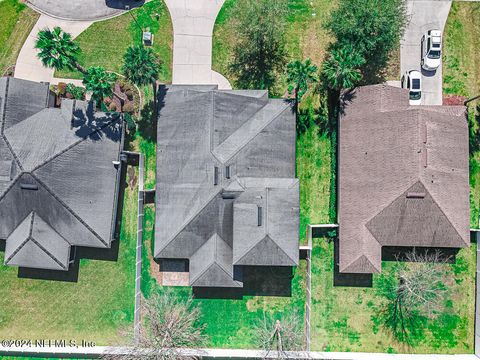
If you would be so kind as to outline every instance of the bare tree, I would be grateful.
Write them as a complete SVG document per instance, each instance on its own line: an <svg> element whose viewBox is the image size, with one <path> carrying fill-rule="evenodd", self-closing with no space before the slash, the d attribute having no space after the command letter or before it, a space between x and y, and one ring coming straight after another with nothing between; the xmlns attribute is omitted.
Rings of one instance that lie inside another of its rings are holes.
<svg viewBox="0 0 480 360"><path fill-rule="evenodd" d="M102 358L106 360L129 360L133 359L164 360L193 359L197 356L188 354L181 349L195 349L206 343L206 337L203 333L205 326L199 322L201 313L199 308L193 304L192 298L182 299L176 296L172 290L166 290L160 294L156 293L146 300L144 305L145 315L139 333L138 343L132 348L127 351L120 351L116 353L104 355Z"/></svg>
<svg viewBox="0 0 480 360"><path fill-rule="evenodd" d="M398 272L396 282L387 287L385 296L389 299L384 310L384 315L385 325L391 329L397 340L409 342L410 335L421 330L420 325L425 322L435 317L444 305L447 294L447 289L443 282L443 278L445 271L444 264L450 260L442 255L438 250L432 253L419 253L414 250L406 255L404 260L411 263L409 265Z"/></svg>
<svg viewBox="0 0 480 360"><path fill-rule="evenodd" d="M263 320L255 327L255 332L259 348L265 351L264 359L274 357L282 359L288 359L288 352L303 350L303 331L302 322L297 314L295 313L284 315L280 318L276 319L273 317L264 313Z"/></svg>

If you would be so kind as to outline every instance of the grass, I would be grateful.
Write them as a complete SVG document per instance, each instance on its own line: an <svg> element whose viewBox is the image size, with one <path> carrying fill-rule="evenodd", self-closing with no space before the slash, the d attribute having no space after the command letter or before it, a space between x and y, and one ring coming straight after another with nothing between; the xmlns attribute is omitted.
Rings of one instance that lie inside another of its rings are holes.
<svg viewBox="0 0 480 360"><path fill-rule="evenodd" d="M444 33L443 78L443 91L447 94L464 96L468 98L480 95L480 60L477 56L480 52L480 44L478 40L480 36L480 25L478 21L480 14L480 4L475 2L453 2ZM471 227L479 228L480 199L480 150L471 151L470 159L471 213ZM469 117L471 126L478 127L478 111L474 109L479 102L469 104Z"/></svg>
<svg viewBox="0 0 480 360"><path fill-rule="evenodd" d="M288 10L286 36L286 49L289 60L303 59L310 58L314 64L320 65L325 55L327 47L331 40L331 37L322 25L337 2L330 0L288 0ZM235 43L236 37L234 24L236 20L235 15L235 4L237 0L226 0L216 20L213 35L213 41L212 64L213 69L227 77L232 84L233 77L228 69L228 65L232 57L232 53ZM283 94L287 87L284 74L278 74L278 86L277 93Z"/></svg>
<svg viewBox="0 0 480 360"><path fill-rule="evenodd" d="M75 39L82 51L79 57L79 63L87 68L91 66L103 66L108 70L120 73L123 62L123 56L127 48L133 44L138 45L142 44L142 34L139 26L144 29L149 27L154 36L153 48L163 62L159 80L166 83L171 82L172 70L172 53L173 35L172 25L169 13L163 0L153 0L138 8L133 10L129 13L107 20L94 23ZM82 74L77 71L62 70L54 72L56 77L82 79ZM133 14L139 25L132 19ZM160 15L157 21L156 14Z"/></svg>
<svg viewBox="0 0 480 360"><path fill-rule="evenodd" d="M0 265L0 286L3 292L0 302L0 339L68 339L93 341L98 345L112 345L125 341L122 331L133 326L135 270L136 208L137 190L126 189L125 195L118 261L106 261L81 259L79 269L78 282L66 282L47 280L22 279L17 277L17 268ZM0 260L3 264L3 251L0 255Z"/></svg>
<svg viewBox="0 0 480 360"><path fill-rule="evenodd" d="M409 347L396 341L383 326L379 316L383 299L380 293L382 281L396 278L398 267L395 262L382 262L382 274L373 276L373 287L349 287L333 286L333 242L323 238L315 239L312 259L312 350L399 353L428 353L449 354L473 352L474 328L476 244L472 244L470 248L461 249L454 264L445 264L445 283L452 297L446 302L448 308L438 319L427 326L415 347ZM401 266L408 266L407 262Z"/></svg>
<svg viewBox="0 0 480 360"><path fill-rule="evenodd" d="M8 68L15 64L16 60L21 48L27 37L37 20L39 16L36 12L27 7L25 4L21 3L17 0L4 0L0 2L0 77L6 72Z"/></svg>

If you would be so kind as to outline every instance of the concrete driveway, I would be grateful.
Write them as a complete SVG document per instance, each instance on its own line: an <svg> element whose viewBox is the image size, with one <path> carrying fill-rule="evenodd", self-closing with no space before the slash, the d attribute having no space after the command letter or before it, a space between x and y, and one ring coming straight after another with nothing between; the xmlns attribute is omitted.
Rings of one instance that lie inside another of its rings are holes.
<svg viewBox="0 0 480 360"><path fill-rule="evenodd" d="M173 84L218 84L220 89L232 89L227 79L220 74L212 70L212 35L216 17L222 6L225 0L164 0L170 12L173 25L174 36L173 51Z"/></svg>
<svg viewBox="0 0 480 360"><path fill-rule="evenodd" d="M451 4L451 0L407 0L408 22L407 27L403 38L401 42L401 48L400 52L401 56L401 78L408 70L421 70L420 62L421 60L421 39L423 35L427 30L436 29L443 31L450 10ZM423 84L422 101L422 105L442 105L442 65L434 72L430 72L422 71L422 80Z"/></svg>
<svg viewBox="0 0 480 360"><path fill-rule="evenodd" d="M125 6L127 5L131 8L137 7L143 5L144 0L134 1L136 0L70 0L66 1L50 0L27 0L26 2L30 7L39 12L54 18L70 21L97 21L107 19L121 14L125 12Z"/></svg>

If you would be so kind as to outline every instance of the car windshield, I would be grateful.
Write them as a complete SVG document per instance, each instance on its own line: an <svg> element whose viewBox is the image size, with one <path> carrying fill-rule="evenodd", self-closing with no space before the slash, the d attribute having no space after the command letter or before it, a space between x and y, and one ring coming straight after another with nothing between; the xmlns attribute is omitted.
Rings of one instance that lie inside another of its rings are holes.
<svg viewBox="0 0 480 360"><path fill-rule="evenodd" d="M418 79L412 79L412 89L414 90L416 90L420 89L420 80Z"/></svg>
<svg viewBox="0 0 480 360"><path fill-rule="evenodd" d="M410 97L409 95L410 100L420 100L421 98L421 92L417 91L410 91Z"/></svg>
<svg viewBox="0 0 480 360"><path fill-rule="evenodd" d="M430 50L429 54L428 55L429 58L434 59L439 59L441 54L440 50Z"/></svg>

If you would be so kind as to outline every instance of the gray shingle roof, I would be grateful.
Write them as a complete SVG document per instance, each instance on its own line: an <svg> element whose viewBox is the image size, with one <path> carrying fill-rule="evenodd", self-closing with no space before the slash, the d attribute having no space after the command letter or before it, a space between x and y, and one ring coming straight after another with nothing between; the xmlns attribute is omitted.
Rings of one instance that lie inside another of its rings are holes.
<svg viewBox="0 0 480 360"><path fill-rule="evenodd" d="M7 239L6 248L14 256L9 258L6 253L5 262L9 265L64 270L68 270L69 246L109 247L113 237L112 233L117 185L117 170L111 161L118 160L121 143L121 120L116 116L94 112L90 104L80 101L63 100L61 109L48 107L51 102L48 85L11 78L0 78L0 123L1 127L0 146L0 238ZM28 217L34 219L30 231L30 240L19 243L16 239L22 238L24 223Z"/></svg>
<svg viewBox="0 0 480 360"><path fill-rule="evenodd" d="M235 255L235 243L243 239L235 237L235 209L238 194L250 191L260 191L272 193L272 201L266 218L283 230L281 234L271 231L271 235L284 256L272 256L266 265L261 256L252 257L251 265L265 265L291 266L298 263L298 183L295 179L295 118L290 105L281 99L268 99L266 91L219 91L204 87L173 86L166 89L159 114L157 142L157 168L155 258L181 258L190 260L190 278L193 286L239 286L233 279L233 259ZM228 265L214 260L211 269L207 265L212 264L211 255L205 255L211 243L221 243L222 259L229 259ZM252 231L257 228L256 214L253 223L247 224L247 219L237 221L238 226L250 227ZM256 189L247 190L246 177L258 179L250 181ZM224 278L226 268L229 279ZM291 188L286 188L284 183L288 183Z"/></svg>
<svg viewBox="0 0 480 360"><path fill-rule="evenodd" d="M339 197L340 271L354 273L380 272L381 268L381 246L453 247L463 247L469 245L469 191L468 168L468 130L464 106L408 106L408 93L404 90L384 85L359 87L354 92L343 94L343 113L340 119L339 154Z"/></svg>

